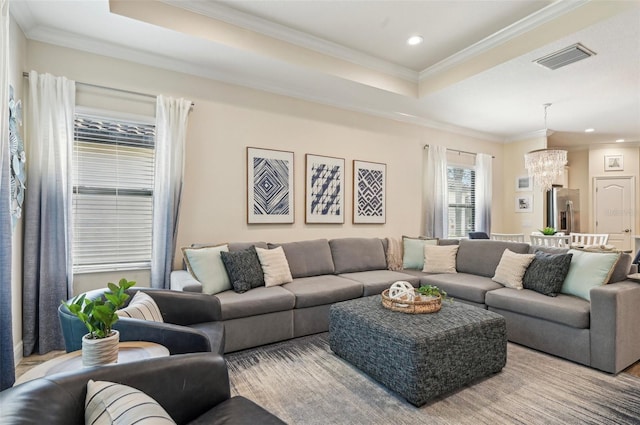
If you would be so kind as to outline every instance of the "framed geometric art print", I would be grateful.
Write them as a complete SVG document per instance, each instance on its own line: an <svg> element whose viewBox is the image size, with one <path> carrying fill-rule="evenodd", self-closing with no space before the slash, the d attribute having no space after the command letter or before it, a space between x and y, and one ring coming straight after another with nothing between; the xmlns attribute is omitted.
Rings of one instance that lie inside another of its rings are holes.
<svg viewBox="0 0 640 425"><path fill-rule="evenodd" d="M368 223L384 224L386 221L386 164L353 160L353 222L357 224Z"/></svg>
<svg viewBox="0 0 640 425"><path fill-rule="evenodd" d="M306 157L306 175L305 196L306 200L305 209L305 223L344 223L344 207L345 161L343 158L337 158L307 154Z"/></svg>
<svg viewBox="0 0 640 425"><path fill-rule="evenodd" d="M267 223L294 223L294 156L293 152L247 147L247 220L248 224Z"/></svg>

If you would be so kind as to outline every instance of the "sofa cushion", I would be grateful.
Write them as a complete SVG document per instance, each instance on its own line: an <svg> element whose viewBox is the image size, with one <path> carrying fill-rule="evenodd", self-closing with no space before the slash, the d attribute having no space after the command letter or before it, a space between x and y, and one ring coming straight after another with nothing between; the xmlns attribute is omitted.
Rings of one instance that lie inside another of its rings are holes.
<svg viewBox="0 0 640 425"><path fill-rule="evenodd" d="M422 271L428 273L457 273L456 266L456 259L459 246L455 245L443 246L437 246L425 245L423 249L424 251L424 265Z"/></svg>
<svg viewBox="0 0 640 425"><path fill-rule="evenodd" d="M253 288L264 286L264 277L262 269L255 247L252 246L244 250L229 252L220 251L220 254L234 291L241 293L245 292Z"/></svg>
<svg viewBox="0 0 640 425"><path fill-rule="evenodd" d="M252 401L241 396L235 396L221 402L188 424L191 425L219 425L248 424L271 425L287 425L283 421Z"/></svg>
<svg viewBox="0 0 640 425"><path fill-rule="evenodd" d="M215 295L220 301L221 312L222 320L226 320L288 310L293 309L295 304L295 298L291 292L286 290L281 286L276 286L272 287L260 287L244 293L237 293L234 291L226 291Z"/></svg>
<svg viewBox="0 0 640 425"><path fill-rule="evenodd" d="M421 237L415 237L403 236L402 240L403 244L403 269L416 269L421 270L424 266L424 245L438 245L438 239L428 239Z"/></svg>
<svg viewBox="0 0 640 425"><path fill-rule="evenodd" d="M570 249L568 252L573 254L569 270L563 284L561 291L563 293L580 297L586 300L590 300L590 290L596 287L606 284L609 280L620 255L619 253L608 253L592 252Z"/></svg>
<svg viewBox="0 0 640 425"><path fill-rule="evenodd" d="M545 295L555 297L560 292L565 278L568 272L571 260L573 254L552 254L540 251L535 252L535 258L528 268L524 276L523 283L524 289L530 289Z"/></svg>
<svg viewBox="0 0 640 425"><path fill-rule="evenodd" d="M629 275L631 266L633 260L630 254L625 253L621 253L619 258L615 265L610 277L607 283L615 283L627 279L627 275Z"/></svg>
<svg viewBox="0 0 640 425"><path fill-rule="evenodd" d="M367 296L380 294L384 290L389 288L395 281L406 281L410 283L416 288L420 280L418 277L399 272L387 270L374 270L372 271L348 273L339 275L339 276L362 283L363 287L363 292L362 296Z"/></svg>
<svg viewBox="0 0 640 425"><path fill-rule="evenodd" d="M531 290L514 291L507 288L504 288L486 293L486 303L488 306L550 321L581 329L588 329L590 326L590 303L583 299L569 295L560 294L556 297L549 297Z"/></svg>
<svg viewBox="0 0 640 425"><path fill-rule="evenodd" d="M312 240L279 244L269 244L270 248L281 246L285 254L288 261L290 270L293 278L307 277L328 274L334 274L335 269L328 240L324 239Z"/></svg>
<svg viewBox="0 0 640 425"><path fill-rule="evenodd" d="M504 250L508 249L514 253L525 254L529 252L529 244L525 243L510 242L491 240L480 240L476 239L472 240L462 239L459 244L460 245L457 256L456 267L458 273L466 273L488 277L493 277L496 269L502 257Z"/></svg>
<svg viewBox="0 0 640 425"><path fill-rule="evenodd" d="M255 248L258 255L264 276L265 286L268 287L280 285L285 283L289 283L293 280L287 259L281 246L271 249Z"/></svg>
<svg viewBox="0 0 640 425"><path fill-rule="evenodd" d="M295 297L295 308L303 308L330 304L355 298L361 297L363 292L363 284L350 279L332 275L325 275L294 279L292 283L286 284L281 287L291 292Z"/></svg>
<svg viewBox="0 0 640 425"><path fill-rule="evenodd" d="M515 289L523 289L523 278L528 267L535 257L535 254L517 254L506 248L497 267L492 280L507 287Z"/></svg>
<svg viewBox="0 0 640 425"><path fill-rule="evenodd" d="M209 246L182 248L182 252L187 269L195 279L201 283L202 287L202 292L206 294L213 294L227 290L232 288L227 272L221 258L220 252L229 250L227 244L216 246Z"/></svg>
<svg viewBox="0 0 640 425"><path fill-rule="evenodd" d="M456 274L439 274L426 276L420 279L421 285L434 285L447 292L448 296L462 299L480 304L485 304L485 296L487 292L504 287L490 279L492 278L463 273Z"/></svg>
<svg viewBox="0 0 640 425"><path fill-rule="evenodd" d="M382 270L387 269L385 250L382 240L377 238L341 238L330 240L329 243L330 247L336 274L365 271L374 270Z"/></svg>

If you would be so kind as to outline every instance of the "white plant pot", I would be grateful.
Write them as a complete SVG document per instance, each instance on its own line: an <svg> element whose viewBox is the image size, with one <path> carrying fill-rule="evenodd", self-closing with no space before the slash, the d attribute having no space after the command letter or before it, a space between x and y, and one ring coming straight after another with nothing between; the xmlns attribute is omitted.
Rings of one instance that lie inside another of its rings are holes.
<svg viewBox="0 0 640 425"><path fill-rule="evenodd" d="M90 338L90 334L84 335L82 339L82 361L84 367L116 363L118 359L119 333L117 330L112 330L111 335L105 338L98 339Z"/></svg>

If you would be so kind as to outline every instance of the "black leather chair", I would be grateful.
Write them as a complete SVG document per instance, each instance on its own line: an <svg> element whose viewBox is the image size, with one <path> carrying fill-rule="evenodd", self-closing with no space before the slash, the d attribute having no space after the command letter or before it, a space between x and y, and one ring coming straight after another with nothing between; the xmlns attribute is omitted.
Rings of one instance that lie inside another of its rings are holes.
<svg viewBox="0 0 640 425"><path fill-rule="evenodd" d="M199 352L212 352L222 355L224 351L224 326L220 319L220 306L217 298L206 294L147 288L133 287L126 291L130 296L128 303L137 291L143 291L152 297L158 306L163 317L164 323L127 318L121 318L114 324L113 329L117 329L120 333L120 341L146 341L158 343L166 347L172 355ZM65 305L61 304L58 309L58 313L67 353L82 349L82 336L88 332L84 324L75 316L71 313ZM95 299L102 296L107 288L86 292L86 298Z"/></svg>
<svg viewBox="0 0 640 425"><path fill-rule="evenodd" d="M222 356L210 353L196 353L148 359L135 362L80 369L76 371L56 374L23 383L0 393L0 423L7 425L45 424L52 425L67 425L84 424L84 407L86 395L86 386L89 379L115 382L133 387L150 396L162 406L177 424L247 424L280 425L285 423L250 400L239 396L231 397L227 367Z"/></svg>
<svg viewBox="0 0 640 425"><path fill-rule="evenodd" d="M485 232L470 232L468 233L469 239L490 239L489 235Z"/></svg>

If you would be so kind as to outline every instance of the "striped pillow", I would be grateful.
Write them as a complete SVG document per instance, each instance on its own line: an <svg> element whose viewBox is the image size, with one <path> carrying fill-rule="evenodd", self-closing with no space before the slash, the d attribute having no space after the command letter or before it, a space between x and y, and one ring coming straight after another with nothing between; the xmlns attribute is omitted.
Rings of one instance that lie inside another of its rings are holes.
<svg viewBox="0 0 640 425"><path fill-rule="evenodd" d="M273 249L268 249L256 248L256 249L264 275L265 286L268 287L280 285L292 282L293 280L292 276L286 256L282 247L280 246Z"/></svg>
<svg viewBox="0 0 640 425"><path fill-rule="evenodd" d="M134 296L127 307L122 309L117 310L118 316L159 322L163 322L163 318L157 305L151 297L143 292L138 291Z"/></svg>
<svg viewBox="0 0 640 425"><path fill-rule="evenodd" d="M518 254L513 252L508 249L505 249L492 279L494 281L501 284L506 287L520 290L523 289L523 279L528 267L535 258L535 254Z"/></svg>
<svg viewBox="0 0 640 425"><path fill-rule="evenodd" d="M85 424L96 425L128 425L132 424L149 425L176 424L165 410L154 399L137 389L124 385L111 382L89 380L87 387L87 393L85 401Z"/></svg>

